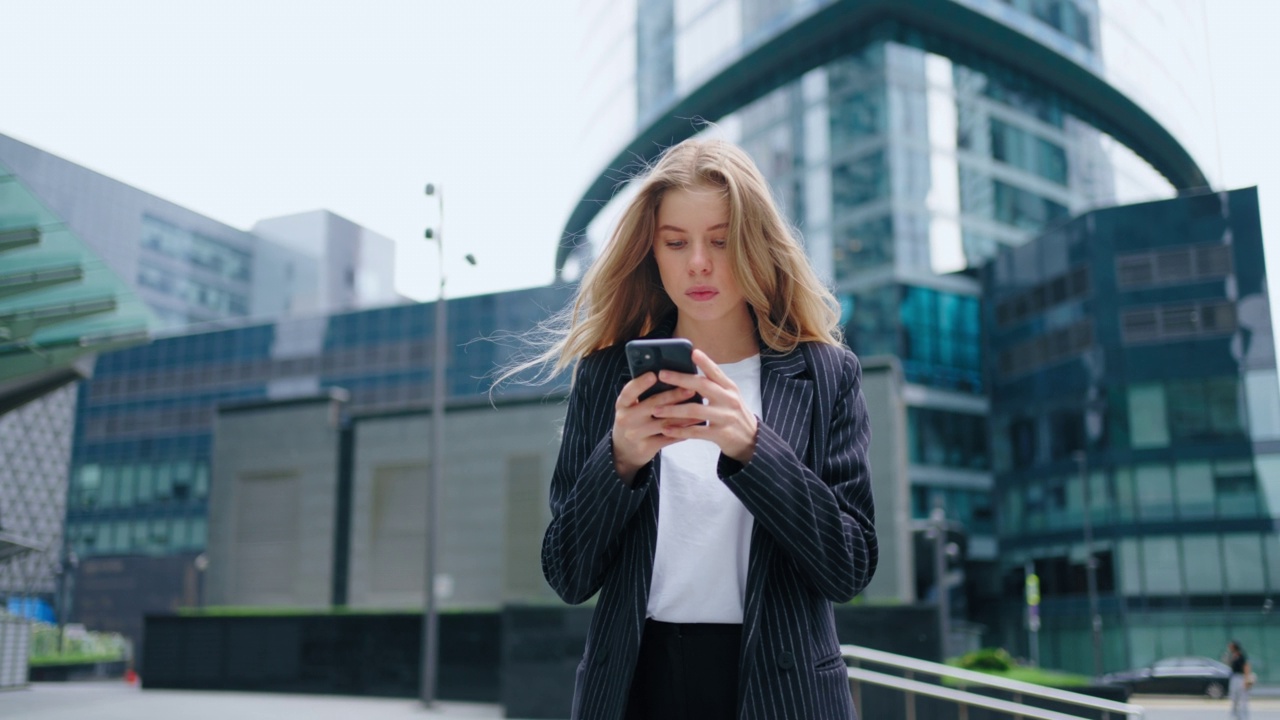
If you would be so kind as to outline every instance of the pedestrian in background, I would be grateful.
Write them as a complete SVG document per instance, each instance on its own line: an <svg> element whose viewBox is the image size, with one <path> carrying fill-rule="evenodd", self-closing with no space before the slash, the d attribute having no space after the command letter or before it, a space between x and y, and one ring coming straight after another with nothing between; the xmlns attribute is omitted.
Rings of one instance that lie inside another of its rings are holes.
<svg viewBox="0 0 1280 720"><path fill-rule="evenodd" d="M1229 695L1231 702L1231 717L1235 720L1248 720L1248 710L1249 692L1254 683L1255 677L1252 672L1247 656L1238 642L1232 639L1227 646L1226 660L1230 666L1232 672L1229 682Z"/></svg>

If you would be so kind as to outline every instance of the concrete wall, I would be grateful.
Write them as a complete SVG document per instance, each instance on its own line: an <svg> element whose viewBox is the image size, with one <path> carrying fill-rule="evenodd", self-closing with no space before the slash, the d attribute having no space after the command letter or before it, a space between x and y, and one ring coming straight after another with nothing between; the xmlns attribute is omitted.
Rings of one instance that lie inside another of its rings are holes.
<svg viewBox="0 0 1280 720"><path fill-rule="evenodd" d="M915 564L910 526L911 518L906 438L906 411L902 396L903 375L896 358L888 357L863 358L863 379L862 388L872 426L870 457L879 549L879 565L875 576L863 596L870 600L892 600L911 603L915 600L914 568Z"/></svg>
<svg viewBox="0 0 1280 720"><path fill-rule="evenodd" d="M215 424L207 554L209 559L205 595L207 604L264 605L324 607L331 603L336 504L339 400L313 398L220 411Z"/></svg>
<svg viewBox="0 0 1280 720"><path fill-rule="evenodd" d="M439 519L436 590L442 607L496 607L507 601L553 600L554 595L541 576L540 543L550 516L546 501L564 412L563 402L550 403L453 410L446 416L444 486L438 491ZM430 473L430 415L420 414L357 419L351 506L349 605L366 608L411 608L423 605L426 534L426 486Z"/></svg>

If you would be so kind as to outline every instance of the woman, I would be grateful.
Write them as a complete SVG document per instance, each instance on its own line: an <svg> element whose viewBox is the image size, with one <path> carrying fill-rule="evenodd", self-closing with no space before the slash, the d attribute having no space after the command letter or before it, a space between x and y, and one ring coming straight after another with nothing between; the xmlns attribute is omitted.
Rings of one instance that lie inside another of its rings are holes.
<svg viewBox="0 0 1280 720"><path fill-rule="evenodd" d="M1227 645L1227 660L1231 669L1231 674L1229 682L1229 695L1231 702L1231 717L1235 720L1248 720L1248 692L1253 683L1253 676L1247 656L1238 642L1233 640Z"/></svg>
<svg viewBox="0 0 1280 720"><path fill-rule="evenodd" d="M608 244L585 276L558 345L545 356L561 368L578 363L549 500L553 516L541 550L544 575L564 601L577 605L599 594L575 688L573 719L853 718L854 712L831 605L849 601L866 587L877 565L877 549L867 452L870 435L858 361L837 339L838 314L833 296L819 282L775 205L760 173L743 150L722 141L690 140L668 149L643 179ZM698 375L662 372L671 389L642 401L639 396L659 380L651 372L631 380L622 345L641 337L684 337L693 343ZM697 392L704 403L681 403Z"/></svg>

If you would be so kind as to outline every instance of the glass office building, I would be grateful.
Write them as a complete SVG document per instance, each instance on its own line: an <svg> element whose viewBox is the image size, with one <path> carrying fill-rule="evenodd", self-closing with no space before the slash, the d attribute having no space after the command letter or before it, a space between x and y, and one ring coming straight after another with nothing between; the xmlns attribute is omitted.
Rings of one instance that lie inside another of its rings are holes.
<svg viewBox="0 0 1280 720"><path fill-rule="evenodd" d="M120 629L133 636L143 613L197 602L192 562L205 547L214 421L219 405L312 396L336 387L347 392L346 411L353 414L384 413L425 407L430 401L434 331L434 303L402 305L337 315L282 319L272 323L159 338L150 345L102 356L93 379L81 384L66 519L66 539L79 556L111 573L114 558L180 558L180 563L152 563L151 575L167 573L165 603L158 607L120 606L108 586L99 593L84 585L77 591L74 618L98 628ZM569 290L544 288L449 301L450 356L447 381L449 405L488 403L494 369L510 361L511 346L501 340L503 333L527 331L569 300ZM563 386L516 386L509 386L497 399L563 393Z"/></svg>
<svg viewBox="0 0 1280 720"><path fill-rule="evenodd" d="M1144 665L1162 657L1193 655L1219 657L1228 638L1239 639L1264 678L1274 678L1280 663L1280 627L1271 615L1273 594L1280 592L1280 537L1275 528L1280 484L1280 401L1256 188L1099 210L1075 219L1020 247L1003 250L984 272L991 392L991 430L1000 524L1000 567L1005 593L1001 644L1026 650L1021 593L1027 567L1039 576L1042 598L1041 660L1045 665L1085 672L1093 670L1083 524L1091 522L1103 627L1103 665L1108 670Z"/></svg>
<svg viewBox="0 0 1280 720"><path fill-rule="evenodd" d="M994 578L997 553L987 386L983 371L979 267L1004 247L1016 246L1079 213L1126 198L1170 197L1176 189L1205 186L1208 181L1179 139L1202 128L1200 111L1176 112L1153 101L1128 74L1158 65L1167 50L1122 24L1149 20L1133 10L1109 20L1097 0L932 0L910 4L845 0L637 0L599 4L587 25L584 58L594 70L587 85L588 121L583 147L596 175L567 224L557 260L561 276L574 276L591 262L628 194L616 185L663 147L700 133L726 137L744 146L764 172L779 202L803 237L809 256L841 300L846 341L859 355L896 357L903 371L909 492L914 519L921 520L939 502L968 529L968 572ZM1170 4L1178 17L1161 18L1178 58L1197 57L1199 33L1175 34L1172 25L1194 26L1195 1ZM1151 74L1153 89L1181 83L1163 71ZM890 417L904 408L872 408L873 416ZM1172 117L1179 136L1164 125Z"/></svg>
<svg viewBox="0 0 1280 720"><path fill-rule="evenodd" d="M358 308L403 301L391 288L394 249L391 241L324 210L261 222L255 232L242 231L6 136L0 135L0 300L0 363L28 379L94 348L110 349L109 335L123 326L110 318L129 317L125 330L170 329L199 324ZM45 395L22 395L22 406L0 419L0 531L37 528L43 550L16 564L0 560L0 595L38 596L51 601L57 585L57 569L70 560L62 553L62 513L66 492L76 393L75 388L64 388ZM31 302L46 302L38 322L18 311ZM93 365L84 357L79 372L89 374ZM34 322L39 331L34 337L21 328ZM41 242L24 244L28 231ZM10 379L0 369L0 385ZM80 303L69 309L65 299ZM33 291L16 295L17 287Z"/></svg>

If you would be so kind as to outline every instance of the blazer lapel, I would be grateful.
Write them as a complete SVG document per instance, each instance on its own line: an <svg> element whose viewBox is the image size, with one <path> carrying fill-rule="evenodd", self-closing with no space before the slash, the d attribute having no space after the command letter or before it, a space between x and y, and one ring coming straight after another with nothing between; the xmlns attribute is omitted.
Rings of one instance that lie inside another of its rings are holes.
<svg viewBox="0 0 1280 720"><path fill-rule="evenodd" d="M798 458L805 462L810 439L814 387L811 380L803 376L807 368L803 352L798 348L789 353L776 354L764 349L761 355L761 384L763 421L790 445Z"/></svg>

